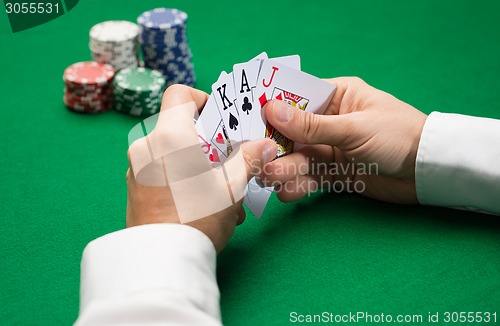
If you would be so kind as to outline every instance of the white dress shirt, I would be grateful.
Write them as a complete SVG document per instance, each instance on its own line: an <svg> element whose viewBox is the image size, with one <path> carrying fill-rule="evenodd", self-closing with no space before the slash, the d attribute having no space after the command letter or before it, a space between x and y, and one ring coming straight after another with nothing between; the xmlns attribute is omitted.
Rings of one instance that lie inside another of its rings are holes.
<svg viewBox="0 0 500 326"><path fill-rule="evenodd" d="M127 229L109 234L92 241L84 250L81 267L80 313L75 325L208 325L220 325L219 291L216 280L216 253L212 243L201 231L185 225L169 224L152 224ZM416 183L418 199L421 204L451 207L491 213L500 215L500 121L497 120L434 112L427 118L419 146L416 165Z"/></svg>
<svg viewBox="0 0 500 326"><path fill-rule="evenodd" d="M433 111L428 117L424 127L419 146L416 163L416 186L418 199L421 204L464 209L494 214L500 214L500 120L488 119L455 114L445 114Z"/></svg>

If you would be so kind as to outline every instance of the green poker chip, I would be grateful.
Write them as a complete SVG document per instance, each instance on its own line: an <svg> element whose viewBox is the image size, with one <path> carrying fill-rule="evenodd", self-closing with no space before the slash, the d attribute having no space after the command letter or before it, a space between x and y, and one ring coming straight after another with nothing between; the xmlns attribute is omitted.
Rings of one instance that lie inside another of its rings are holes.
<svg viewBox="0 0 500 326"><path fill-rule="evenodd" d="M114 106L116 110L136 116L149 116L160 111L162 95L166 85L166 78L158 71L145 68L124 68L116 74L113 82L114 90Z"/></svg>

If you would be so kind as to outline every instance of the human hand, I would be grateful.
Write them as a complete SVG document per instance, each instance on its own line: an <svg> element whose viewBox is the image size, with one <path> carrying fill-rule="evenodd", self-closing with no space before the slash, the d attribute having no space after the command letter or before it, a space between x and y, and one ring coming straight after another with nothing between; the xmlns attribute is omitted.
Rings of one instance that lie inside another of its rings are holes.
<svg viewBox="0 0 500 326"><path fill-rule="evenodd" d="M262 139L242 144L223 165L231 180L227 181L221 169L212 169L201 150L193 121L195 110L201 111L209 96L201 91L183 85L173 85L166 90L163 96L161 112L154 130L146 137L141 138L132 143L129 149L129 159L131 167L127 172L128 197L126 222L128 227L156 223L182 223L197 228L210 238L219 253L226 244L234 231L236 225L242 223L245 218L245 212L242 206L242 196L234 195L243 193L245 185L250 178L260 172L265 163L269 162L277 154L277 147L273 140ZM214 202L228 194L229 188L235 197L234 201L219 211L186 222L186 207L179 198L187 200L187 210L200 215L201 202L206 198L201 198L201 191L211 198L215 198ZM182 180L197 177L200 170L210 172L209 179L204 179L207 183L197 181L194 189L187 186L178 191L178 184L172 183L177 176L182 175ZM157 158L147 164L141 164L152 156ZM154 156L154 151L162 153Z"/></svg>
<svg viewBox="0 0 500 326"><path fill-rule="evenodd" d="M267 121L285 136L296 142L312 145L304 146L288 156L279 158L265 166L260 178L266 185L276 185L278 198L285 202L296 200L311 192L318 190L322 185L333 186L339 191L357 192L369 197L389 202L409 204L417 203L415 183L415 164L417 151L426 115L389 94L371 87L362 80L355 77L343 77L326 80L338 87L324 115L317 115L294 108L281 101L271 101L264 107Z"/></svg>

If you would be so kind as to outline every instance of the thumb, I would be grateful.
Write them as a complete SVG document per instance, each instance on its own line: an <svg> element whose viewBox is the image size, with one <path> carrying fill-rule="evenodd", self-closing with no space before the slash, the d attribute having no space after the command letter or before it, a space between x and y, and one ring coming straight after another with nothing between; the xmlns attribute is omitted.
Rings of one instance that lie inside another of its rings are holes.
<svg viewBox="0 0 500 326"><path fill-rule="evenodd" d="M259 175L262 171L264 166L276 157L278 149L276 143L270 139L259 139L243 143L243 144L235 149L228 159L228 160L223 163L224 172L228 186L231 190L233 196L234 202L237 202L243 198L245 189L248 182L254 176Z"/></svg>
<svg viewBox="0 0 500 326"><path fill-rule="evenodd" d="M233 152L229 158L224 164L226 170L230 173L241 175L244 179L246 184L253 176L257 176L262 172L264 165L272 161L276 157L278 149L276 143L270 139L259 139L251 141L245 142L236 145Z"/></svg>
<svg viewBox="0 0 500 326"><path fill-rule="evenodd" d="M325 144L333 146L341 146L345 140L352 132L352 124L349 115L321 115L310 112L303 111L290 105L283 101L274 100L267 103L265 107L265 114L268 122L286 137L297 142L307 144Z"/></svg>

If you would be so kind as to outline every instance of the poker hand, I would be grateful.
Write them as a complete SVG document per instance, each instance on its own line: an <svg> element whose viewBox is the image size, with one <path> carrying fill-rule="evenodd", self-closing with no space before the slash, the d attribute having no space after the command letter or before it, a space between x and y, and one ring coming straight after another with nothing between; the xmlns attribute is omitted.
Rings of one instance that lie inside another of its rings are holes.
<svg viewBox="0 0 500 326"><path fill-rule="evenodd" d="M226 244L234 231L236 225L242 223L246 217L242 205L242 194L249 179L253 176L259 174L265 164L275 157L278 150L273 140L263 139L245 143L238 147L224 164L224 169L212 167L202 152L194 125L193 118L196 110L201 111L209 96L201 91L183 85L173 85L166 90L163 96L161 112L155 127L148 135L133 142L129 148L129 156L130 168L127 172L128 197L126 222L128 227L154 223L182 223L198 229L210 238L219 253ZM233 194L229 200L229 188ZM221 206L225 199L229 204ZM151 163L151 157L155 158Z"/></svg>
<svg viewBox="0 0 500 326"><path fill-rule="evenodd" d="M389 202L408 204L417 203L415 183L415 164L418 145L426 118L425 114L389 94L372 87L359 78L353 77L343 77L326 80L338 87L323 116L299 110L281 101L271 101L264 107L267 121L285 136L296 142L310 145L300 146L298 150L287 156L279 158L266 166L260 177L264 183L276 186L278 198L285 202L296 200L321 188L330 187L336 191L356 192L369 197Z"/></svg>

